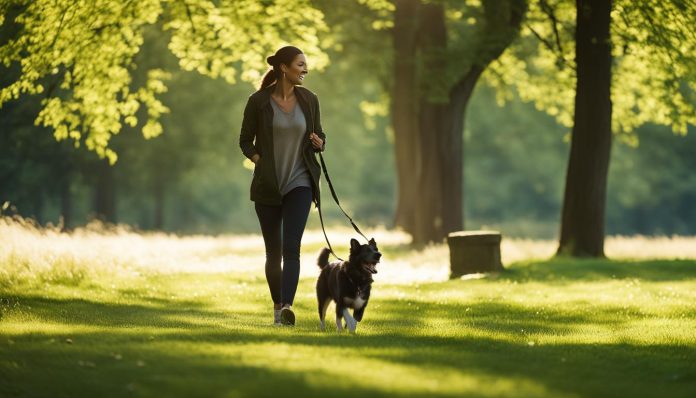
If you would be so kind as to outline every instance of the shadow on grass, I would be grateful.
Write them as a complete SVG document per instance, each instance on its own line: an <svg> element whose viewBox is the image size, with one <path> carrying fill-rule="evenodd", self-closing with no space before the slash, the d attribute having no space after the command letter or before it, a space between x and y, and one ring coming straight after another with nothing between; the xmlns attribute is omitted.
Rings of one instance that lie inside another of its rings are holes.
<svg viewBox="0 0 696 398"><path fill-rule="evenodd" d="M382 300L379 311L366 321L378 334L339 335L333 332L319 333L313 327L301 324L291 330L267 326L267 318L251 308L232 313L209 310L203 302L160 300L151 304L126 304L95 302L81 299L53 299L21 295L14 298L32 318L68 326L95 326L103 330L69 333L24 333L0 342L0 395L5 396L279 396L434 396L515 396L528 394L524 390L500 392L485 385L500 380L529 380L543 387L550 397L564 394L575 396L692 396L696 388L696 350L693 345L581 344L529 345L526 333L566 334L576 327L586 325L622 327L613 307L598 308L590 314L566 314L561 311L550 311L540 316L530 309L507 303L474 303L465 315L460 305L419 303L418 317L395 317L404 310L404 303L398 300ZM387 372L383 384L361 383L356 375L380 372L394 367L424 378L423 383L439 374L453 374L472 377L479 381L462 390L448 388L445 378L441 389L405 391L393 388L400 382ZM288 355L272 350L266 354L253 351L268 346L290 346ZM437 336L436 327L463 331L454 337ZM350 363L369 359L377 368L356 368ZM257 360L266 356L278 366L267 366ZM314 366L313 362L322 363L328 359L334 366ZM299 358L292 355L292 349L304 352Z"/></svg>
<svg viewBox="0 0 696 398"><path fill-rule="evenodd" d="M575 259L554 258L546 261L513 264L500 274L501 278L520 281L535 280L548 282L561 281L575 281L579 280L594 281L605 279L622 279L631 278L649 281L683 281L696 279L696 260L652 260L644 261L588 259L583 260Z"/></svg>
<svg viewBox="0 0 696 398"><path fill-rule="evenodd" d="M616 315L642 316L638 309L628 309L624 306L607 305L599 306L587 302L587 312L569 312L565 309L555 309L550 306L543 308L533 308L506 302L472 302L465 305L458 303L419 302L408 308L404 300L380 299L368 310L367 323L379 330L394 330L400 333L416 333L434 327L445 327L464 328L520 338L531 334L540 333L556 335L568 335L578 326L586 325L622 327L627 318ZM92 301L81 299L60 299L27 295L12 297L11 303L21 303L20 308L31 314L32 320L57 324L117 328L155 327L164 331L168 329L195 331L241 323L251 326L262 327L269 324L269 314L261 313L254 308L233 309L228 312L207 310L205 302L189 300L143 299L149 304L121 304ZM314 308L307 308L299 304L304 316L309 316L313 326L319 322ZM333 329L333 305L327 313L327 325ZM406 312L416 316L397 316Z"/></svg>

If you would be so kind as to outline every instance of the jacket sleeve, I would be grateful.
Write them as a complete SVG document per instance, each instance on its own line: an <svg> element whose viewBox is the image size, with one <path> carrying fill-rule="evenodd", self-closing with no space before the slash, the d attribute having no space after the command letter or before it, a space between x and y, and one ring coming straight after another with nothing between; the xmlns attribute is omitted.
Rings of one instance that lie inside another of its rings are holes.
<svg viewBox="0 0 696 398"><path fill-rule="evenodd" d="M257 123L256 106L250 97L245 108L244 112L239 141L239 145L243 153L247 158L251 159L254 155L258 153L254 144L254 141L256 137L258 128Z"/></svg>
<svg viewBox="0 0 696 398"><path fill-rule="evenodd" d="M326 136L321 125L320 108L318 97L317 98L315 94L316 111L314 117L315 118L314 125L315 126L314 133L316 134L323 140L323 144L321 149L314 149L314 152L322 152L325 150L326 142Z"/></svg>

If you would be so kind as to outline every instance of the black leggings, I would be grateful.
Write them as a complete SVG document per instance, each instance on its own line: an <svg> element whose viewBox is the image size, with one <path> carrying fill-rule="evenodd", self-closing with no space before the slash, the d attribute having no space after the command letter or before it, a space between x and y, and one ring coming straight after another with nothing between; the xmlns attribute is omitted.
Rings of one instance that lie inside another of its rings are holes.
<svg viewBox="0 0 696 398"><path fill-rule="evenodd" d="M260 223L266 250L265 272L274 304L287 304L292 305L297 288L300 270L300 246L312 201L312 190L308 187L298 187L287 193L283 198L281 206L271 206L255 203L256 212ZM283 267L281 271L281 252L282 253Z"/></svg>

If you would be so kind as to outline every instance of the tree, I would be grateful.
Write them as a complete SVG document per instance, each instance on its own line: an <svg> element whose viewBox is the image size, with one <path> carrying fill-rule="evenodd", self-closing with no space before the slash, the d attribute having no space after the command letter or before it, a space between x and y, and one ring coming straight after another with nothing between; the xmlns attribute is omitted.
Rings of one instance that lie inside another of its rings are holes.
<svg viewBox="0 0 696 398"><path fill-rule="evenodd" d="M6 68L14 64L20 65L21 72L17 80L0 89L0 105L26 94L45 94L36 123L52 128L56 139L61 140L69 138L108 159L112 165L117 159L117 153L108 146L111 136L120 132L124 124L132 127L139 126L145 138L157 136L163 131L158 119L168 110L157 97L166 90L167 73L160 69L148 70L146 83L138 87L132 87L131 73L137 66L133 60L143 44L143 29L160 21L163 29L172 34L168 47L179 60L180 67L188 71L195 70L212 78L220 77L231 83L235 82L241 68L241 80L256 81L267 68L264 57L288 40L299 45L312 57L315 69L323 67L328 62L316 34L327 30L320 13L305 0L225 0L221 1L193 0L166 1L160 0L127 1L101 0L63 2L46 0L0 0L0 24L14 23L21 26L20 34L0 47L0 59ZM135 113L143 106L147 108L144 124Z"/></svg>
<svg viewBox="0 0 696 398"><path fill-rule="evenodd" d="M396 223L412 235L415 245L441 240L449 233L463 228L463 133L466 108L477 82L488 65L499 56L516 37L526 9L525 0L493 1L482 1L480 5L468 6L463 9L447 7L441 2L423 3L419 0L397 0L395 4L393 36L394 44L394 76L392 94L392 110L398 178L398 190Z"/></svg>
<svg viewBox="0 0 696 398"><path fill-rule="evenodd" d="M611 5L611 1L601 0L577 0L577 26L575 35L577 76L574 119L562 214L559 253L577 256L603 257L604 227L607 181L611 144L611 47L609 34Z"/></svg>
<svg viewBox="0 0 696 398"><path fill-rule="evenodd" d="M40 98L26 97L19 101L14 101L6 105L0 114L0 201L11 203L19 214L30 215L39 222L44 222L48 217L43 209L56 198L60 203L61 225L64 230L70 229L73 224L73 196L72 189L81 165L87 158L85 151L77 151L66 142L58 142L50 136L48 129L33 125L33 121L41 108ZM0 87L7 85L19 78L21 72L19 65L15 64L8 68L0 67ZM2 24L0 28L0 46L17 37L20 28L15 24ZM7 11L9 19L15 19L20 9L12 9Z"/></svg>
<svg viewBox="0 0 696 398"><path fill-rule="evenodd" d="M608 1L593 2L579 1L574 8L570 2L540 0L534 3L520 41L507 57L502 57L493 68L499 89L507 84L516 87L522 98L532 101L566 125L573 126L558 253L576 256L603 256L606 189L612 129L621 138L637 145L636 127L648 122L670 125L675 133L685 134L688 124L696 124L696 55L696 35L691 28L696 22L696 4L677 0L632 2L616 0L613 9ZM531 45L529 38L538 38L537 46ZM573 22L573 10L577 17Z"/></svg>

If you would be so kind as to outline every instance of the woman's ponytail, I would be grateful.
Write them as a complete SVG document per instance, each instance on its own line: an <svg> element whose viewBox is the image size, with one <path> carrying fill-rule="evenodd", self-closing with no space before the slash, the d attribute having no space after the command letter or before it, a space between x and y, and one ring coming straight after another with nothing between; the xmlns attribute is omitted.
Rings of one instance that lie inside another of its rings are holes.
<svg viewBox="0 0 696 398"><path fill-rule="evenodd" d="M264 76L260 87L259 90L261 90L269 86L275 82L276 82L277 78L275 69L269 69L269 70Z"/></svg>

